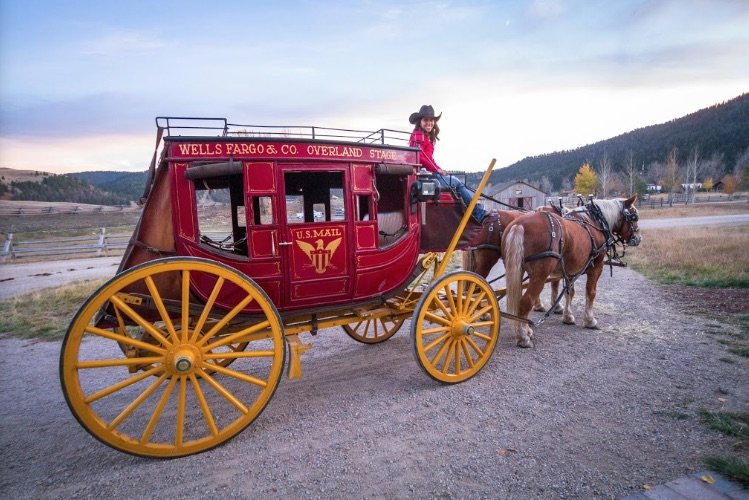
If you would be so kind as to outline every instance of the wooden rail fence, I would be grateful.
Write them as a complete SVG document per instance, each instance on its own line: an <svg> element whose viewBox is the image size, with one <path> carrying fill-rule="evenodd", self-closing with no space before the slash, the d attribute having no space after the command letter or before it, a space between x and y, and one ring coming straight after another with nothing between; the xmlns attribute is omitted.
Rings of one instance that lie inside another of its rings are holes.
<svg viewBox="0 0 749 500"><path fill-rule="evenodd" d="M106 230L103 226L97 235L41 240L15 240L13 233L8 233L0 251L0 262L5 262L9 259L13 261L25 257L38 257L67 256L79 254L92 254L96 256L107 256L114 253L123 251L126 247L131 235L108 235Z"/></svg>

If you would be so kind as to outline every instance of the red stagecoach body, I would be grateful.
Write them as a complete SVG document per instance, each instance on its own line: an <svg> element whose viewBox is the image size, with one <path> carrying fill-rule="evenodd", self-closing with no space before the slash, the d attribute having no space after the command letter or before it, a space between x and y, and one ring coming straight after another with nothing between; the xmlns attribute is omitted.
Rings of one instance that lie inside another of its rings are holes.
<svg viewBox="0 0 749 500"><path fill-rule="evenodd" d="M384 299L410 283L420 252L445 250L459 219L431 238L422 238L422 213L426 204L416 202L411 193L419 168L419 150L395 143L407 144L408 133L383 130L356 135L352 131L306 128L301 132L275 131L248 132L245 127L232 135L228 125L207 129L204 122L190 119L158 118L159 132L165 132L162 151L138 229L121 265L121 271L148 260L172 254L206 258L229 265L252 278L265 291L280 313ZM441 193L438 203L428 203L435 219L444 219L447 213L461 213L453 208L458 202L448 193ZM193 292L205 300L214 286L195 275L192 279ZM229 309L236 301L228 287L217 300L218 305ZM174 134L194 130L221 131L218 136Z"/></svg>

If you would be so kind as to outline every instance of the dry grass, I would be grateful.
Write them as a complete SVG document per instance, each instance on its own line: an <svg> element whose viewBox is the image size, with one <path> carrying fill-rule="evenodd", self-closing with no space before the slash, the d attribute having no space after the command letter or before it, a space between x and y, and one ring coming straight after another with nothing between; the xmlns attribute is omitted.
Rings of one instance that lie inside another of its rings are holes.
<svg viewBox="0 0 749 500"><path fill-rule="evenodd" d="M677 283L695 286L727 288L749 288L749 227L745 226L732 227L659 229L643 230L643 246L628 249L628 260L636 270L662 283Z"/></svg>
<svg viewBox="0 0 749 500"><path fill-rule="evenodd" d="M637 208L641 219L646 219L684 217L720 215L729 215L749 212L749 203L744 202L738 203L705 203L686 205L675 205L672 207L657 208L651 209L646 203Z"/></svg>
<svg viewBox="0 0 749 500"><path fill-rule="evenodd" d="M58 340L62 338L67 330L70 322L78 309L105 280L95 280L97 281L78 282L58 288L47 289L18 296L8 300L0 301L0 334L9 334L21 338L35 338L45 340Z"/></svg>

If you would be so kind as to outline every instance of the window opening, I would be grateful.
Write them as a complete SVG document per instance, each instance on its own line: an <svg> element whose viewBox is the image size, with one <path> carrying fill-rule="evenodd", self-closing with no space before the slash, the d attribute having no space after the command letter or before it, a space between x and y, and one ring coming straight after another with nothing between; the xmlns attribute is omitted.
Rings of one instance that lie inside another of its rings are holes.
<svg viewBox="0 0 749 500"><path fill-rule="evenodd" d="M199 242L212 248L243 255L247 255L246 232L246 215L242 184L242 175L230 175L195 180L195 201L198 226Z"/></svg>
<svg viewBox="0 0 749 500"><path fill-rule="evenodd" d="M384 247L392 244L407 234L408 228L407 224L406 197L405 193L407 181L407 177L396 175L376 175L376 184L378 193L377 208L378 234L378 247Z"/></svg>
<svg viewBox="0 0 749 500"><path fill-rule="evenodd" d="M308 171L306 172L286 172L284 178L286 198L285 197L287 223L291 224L304 223L327 222L346 219L343 191L343 172L330 172Z"/></svg>
<svg viewBox="0 0 749 500"><path fill-rule="evenodd" d="M273 208L272 203L272 196L252 196L253 214L253 224L258 225L269 225L274 224Z"/></svg>
<svg viewBox="0 0 749 500"><path fill-rule="evenodd" d="M363 221L370 220L370 205L371 195L358 195L355 197L356 201L356 210L357 208L356 217L356 221Z"/></svg>

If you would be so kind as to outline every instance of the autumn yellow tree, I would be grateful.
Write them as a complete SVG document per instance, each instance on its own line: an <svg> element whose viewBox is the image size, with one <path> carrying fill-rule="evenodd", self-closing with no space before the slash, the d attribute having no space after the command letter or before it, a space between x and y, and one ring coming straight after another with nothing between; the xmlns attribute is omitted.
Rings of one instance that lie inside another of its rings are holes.
<svg viewBox="0 0 749 500"><path fill-rule="evenodd" d="M730 196L734 194L736 190L736 180L732 175L728 174L722 179L723 185L723 191Z"/></svg>
<svg viewBox="0 0 749 500"><path fill-rule="evenodd" d="M703 189L706 191L712 191L714 184L712 177L707 177L703 182Z"/></svg>
<svg viewBox="0 0 749 500"><path fill-rule="evenodd" d="M598 181L598 177L592 167L586 162L580 168L574 179L575 185L575 191L582 196L587 196L595 191Z"/></svg>

